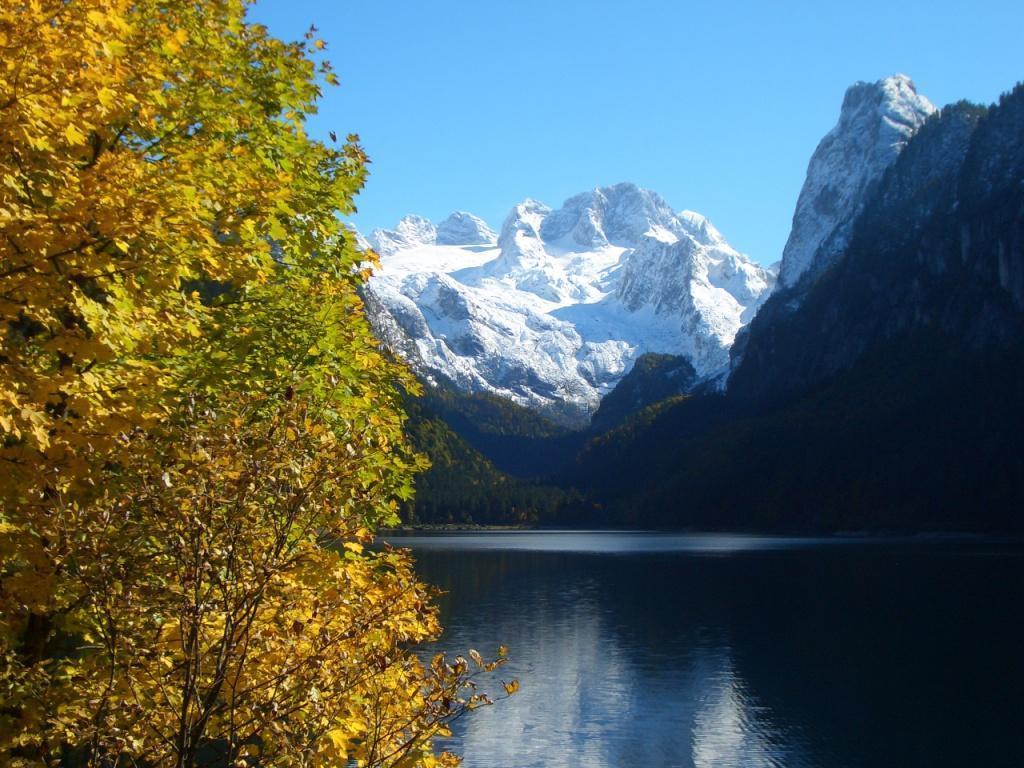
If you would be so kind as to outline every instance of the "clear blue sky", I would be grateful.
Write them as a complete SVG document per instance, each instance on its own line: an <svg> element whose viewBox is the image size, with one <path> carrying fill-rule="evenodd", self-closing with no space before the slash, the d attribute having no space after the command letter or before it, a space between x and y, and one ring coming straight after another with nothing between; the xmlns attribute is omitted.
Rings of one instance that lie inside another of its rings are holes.
<svg viewBox="0 0 1024 768"><path fill-rule="evenodd" d="M989 103L1024 76L1024 4L1021 0L804 2L652 0L436 0L259 0L250 15L280 37L296 39L315 22L342 84L328 89L310 130L316 135L359 133L374 163L354 221L362 231L393 224L405 213L419 213L437 221L456 209L473 211L497 228L513 204L529 196L555 206L572 194L597 186L628 180L659 192L676 209L690 208L709 216L734 246L766 264L780 257L808 159L820 138L834 124L845 88L856 80L875 80L899 71L910 75L923 93L939 106L962 98Z"/></svg>

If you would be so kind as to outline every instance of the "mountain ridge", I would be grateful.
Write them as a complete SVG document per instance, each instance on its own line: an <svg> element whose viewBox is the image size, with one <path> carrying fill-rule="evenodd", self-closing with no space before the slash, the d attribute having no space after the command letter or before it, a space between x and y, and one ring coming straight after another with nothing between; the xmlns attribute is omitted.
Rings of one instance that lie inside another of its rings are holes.
<svg viewBox="0 0 1024 768"><path fill-rule="evenodd" d="M382 339L394 347L426 380L441 378L463 391L497 394L569 425L584 426L602 398L644 352L685 355L703 380L725 372L732 340L774 283L774 273L734 250L707 219L691 211L675 212L659 195L624 182L572 196L557 210L529 198L513 208L495 241L487 224L465 212L452 215L473 224L467 228L438 226L419 216L405 217L394 230L376 230L371 239L381 256L381 266L367 286L371 320ZM456 243L464 230L475 242Z"/></svg>

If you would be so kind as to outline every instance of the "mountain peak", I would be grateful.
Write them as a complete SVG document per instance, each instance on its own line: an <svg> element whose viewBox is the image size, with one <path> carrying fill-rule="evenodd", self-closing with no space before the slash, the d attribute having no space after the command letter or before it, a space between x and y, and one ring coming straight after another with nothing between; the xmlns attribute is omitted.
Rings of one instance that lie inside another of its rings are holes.
<svg viewBox="0 0 1024 768"><path fill-rule="evenodd" d="M542 222L541 235L545 242L561 245L571 250L597 248L613 245L627 247L635 246L652 228L660 227L671 231L675 216L670 206L657 194L626 181L612 186L596 187L590 191L576 195L566 200L561 208L550 215Z"/></svg>
<svg viewBox="0 0 1024 768"><path fill-rule="evenodd" d="M853 221L862 209L866 197L912 136L936 109L928 99L918 93L913 81L905 75L898 74L873 82L858 82L846 90L838 122L819 144L810 161L793 220L793 226L783 254L779 278L780 286L793 287L807 271L816 272L828 266L849 240Z"/></svg>
<svg viewBox="0 0 1024 768"><path fill-rule="evenodd" d="M532 198L527 198L514 206L503 224L499 241L499 245L509 242L515 237L516 233L523 233L531 237L539 239L542 220L551 213L551 209L545 204Z"/></svg>
<svg viewBox="0 0 1024 768"><path fill-rule="evenodd" d="M867 119L881 119L904 140L919 127L923 119L936 110L933 104L918 92L914 82L907 75L898 74L873 82L858 82L849 87L845 93L838 126L854 124Z"/></svg>
<svg viewBox="0 0 1024 768"><path fill-rule="evenodd" d="M494 245L497 240L497 235L482 219L470 213L463 211L455 211L436 228L436 244L441 245Z"/></svg>
<svg viewBox="0 0 1024 768"><path fill-rule="evenodd" d="M418 246L435 244L437 237L437 229L427 218L417 215L407 215L401 219L393 230L377 229L371 234L370 241L381 256L387 256L405 249Z"/></svg>
<svg viewBox="0 0 1024 768"><path fill-rule="evenodd" d="M432 236L436 234L436 229L430 220L425 217L419 215L411 214L403 217L397 224L395 231L401 234L426 241Z"/></svg>
<svg viewBox="0 0 1024 768"><path fill-rule="evenodd" d="M716 245L725 243L724 237L708 218L699 213L689 210L683 210L677 214L677 218L691 236L703 245Z"/></svg>

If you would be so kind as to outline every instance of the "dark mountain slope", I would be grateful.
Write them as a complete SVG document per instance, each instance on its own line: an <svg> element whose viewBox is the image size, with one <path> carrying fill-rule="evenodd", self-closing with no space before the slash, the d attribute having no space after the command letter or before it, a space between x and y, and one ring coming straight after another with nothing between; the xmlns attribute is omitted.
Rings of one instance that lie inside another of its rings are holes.
<svg viewBox="0 0 1024 768"><path fill-rule="evenodd" d="M686 358L672 355L649 353L639 357L630 371L602 400L591 421L591 431L597 433L604 432L621 424L633 414L652 404L691 390L697 378L696 371Z"/></svg>
<svg viewBox="0 0 1024 768"><path fill-rule="evenodd" d="M444 420L450 428L471 446L489 459L500 471L522 478L548 477L563 470L584 441L583 433L556 424L538 413L498 396L481 393L470 394L458 391L453 385L442 382L426 386L422 402L429 411Z"/></svg>
<svg viewBox="0 0 1024 768"><path fill-rule="evenodd" d="M623 428L589 444L569 481L590 490L591 500L604 506L606 522L629 525L807 531L864 530L1015 530L1021 527L1018 510L1024 508L1024 456L1019 394L1024 388L1024 367L1019 359L953 355L941 339L919 337L877 349L857 367L818 388L768 409L742 408L726 398L696 398L674 405L635 432ZM981 398L973 396L974 379L979 373L994 383ZM893 381L926 385L922 388L894 385Z"/></svg>

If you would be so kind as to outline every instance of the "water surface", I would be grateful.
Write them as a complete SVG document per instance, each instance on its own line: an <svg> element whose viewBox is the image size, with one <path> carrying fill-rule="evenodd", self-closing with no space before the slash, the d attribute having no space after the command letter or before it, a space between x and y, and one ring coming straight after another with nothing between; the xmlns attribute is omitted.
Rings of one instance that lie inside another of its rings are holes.
<svg viewBox="0 0 1024 768"><path fill-rule="evenodd" d="M980 540L873 540L587 532L504 532L402 536L390 541L414 549L423 578L445 590L441 603L445 634L438 646L453 653L476 647L489 656L500 643L510 647L511 661L500 676L519 678L523 688L514 698L460 720L450 747L464 756L466 768L738 767L789 766L796 768L1024 766L1024 675L1020 621L1024 607L1024 545Z"/></svg>

